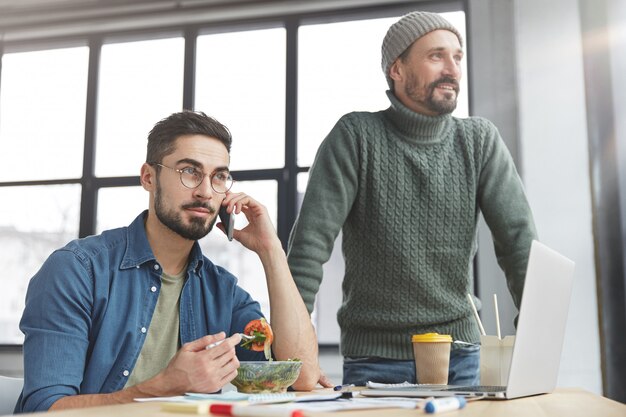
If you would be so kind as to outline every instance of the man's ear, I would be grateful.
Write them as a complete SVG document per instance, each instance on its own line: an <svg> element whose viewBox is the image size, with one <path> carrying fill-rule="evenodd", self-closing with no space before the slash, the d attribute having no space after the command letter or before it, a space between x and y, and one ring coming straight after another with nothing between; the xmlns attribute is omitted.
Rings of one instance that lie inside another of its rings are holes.
<svg viewBox="0 0 626 417"><path fill-rule="evenodd" d="M143 188L147 191L153 191L156 187L156 168L147 163L144 163L141 168L140 175L140 181Z"/></svg>
<svg viewBox="0 0 626 417"><path fill-rule="evenodd" d="M403 79L404 74L404 70L400 61L400 57L393 62L389 69L389 78L391 78L394 82L394 83Z"/></svg>

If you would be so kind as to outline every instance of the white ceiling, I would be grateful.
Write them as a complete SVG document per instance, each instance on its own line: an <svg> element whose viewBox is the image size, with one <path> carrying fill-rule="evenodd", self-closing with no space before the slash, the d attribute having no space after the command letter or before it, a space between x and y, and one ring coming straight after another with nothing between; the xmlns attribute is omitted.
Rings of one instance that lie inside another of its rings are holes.
<svg viewBox="0 0 626 417"><path fill-rule="evenodd" d="M245 4L254 4L269 3L265 0L0 0L0 30L9 28L37 23L44 23L58 21L72 21L97 17L130 15L136 13L172 12L188 9L204 9L225 6L235 6Z"/></svg>
<svg viewBox="0 0 626 417"><path fill-rule="evenodd" d="M259 7L265 4L277 3L276 1L260 0L0 0L0 38L6 42L19 41L49 37L72 35L79 33L87 33L102 30L117 30L137 26L159 25L183 21L189 16L219 14L225 10L230 11L244 7Z"/></svg>
<svg viewBox="0 0 626 417"><path fill-rule="evenodd" d="M0 0L0 39L6 47L53 38L71 37L93 33L109 33L117 31L154 28L187 24L202 24L251 18L259 18L286 13L304 13L340 9L350 7L362 7L388 5L390 0ZM393 0L393 3L415 3L423 0Z"/></svg>

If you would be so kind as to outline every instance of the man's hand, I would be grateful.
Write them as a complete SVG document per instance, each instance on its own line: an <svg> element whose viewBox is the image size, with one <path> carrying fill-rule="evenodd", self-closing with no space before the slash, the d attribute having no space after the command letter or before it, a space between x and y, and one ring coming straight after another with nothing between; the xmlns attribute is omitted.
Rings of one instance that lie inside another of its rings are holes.
<svg viewBox="0 0 626 417"><path fill-rule="evenodd" d="M164 370L156 377L173 390L172 395L179 395L188 392L194 392L211 393L219 390L236 376L239 362L235 354L235 346L241 342L241 336L237 334L225 339L225 334L222 332L215 335L209 335L186 344L182 346ZM216 346L207 349L207 346L220 340L224 341Z"/></svg>
<svg viewBox="0 0 626 417"><path fill-rule="evenodd" d="M246 248L260 255L261 253L282 246L268 214L266 207L251 197L243 193L228 193L221 205L226 206L229 213L243 213L248 221L248 225L240 230L235 229L233 233L233 238L238 241ZM219 229L224 231L223 225L218 224Z"/></svg>
<svg viewBox="0 0 626 417"><path fill-rule="evenodd" d="M277 360L286 360L290 358L300 358L303 364L298 378L292 386L297 390L312 390L320 380L318 354L317 338L308 313L291 275L284 250L272 224L266 208L248 195L241 193L228 193L221 204L227 207L227 212L244 213L249 224L241 230L234 229L233 237L245 247L258 255L266 276L271 313L271 322L275 337L272 346L272 351ZM221 224L220 229L224 230Z"/></svg>
<svg viewBox="0 0 626 417"><path fill-rule="evenodd" d="M154 377L131 387L111 393L103 394L93 394L71 395L59 398L49 409L54 410L126 403L131 403L136 398L183 395L187 392L200 392L207 393L216 392L233 379L237 374L239 362L235 355L235 346L241 342L241 336L237 334L225 339L225 332L204 337L183 345L169 363L166 368ZM207 350L207 346L221 340L220 344Z"/></svg>
<svg viewBox="0 0 626 417"><path fill-rule="evenodd" d="M325 388L329 388L334 387L334 385L332 381L328 378L320 368L320 374L318 382L318 384Z"/></svg>

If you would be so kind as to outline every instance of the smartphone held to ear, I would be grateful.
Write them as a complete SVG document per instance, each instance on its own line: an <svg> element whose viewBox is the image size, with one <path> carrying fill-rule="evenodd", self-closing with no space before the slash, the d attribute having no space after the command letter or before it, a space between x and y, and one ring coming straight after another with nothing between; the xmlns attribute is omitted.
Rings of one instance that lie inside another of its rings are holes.
<svg viewBox="0 0 626 417"><path fill-rule="evenodd" d="M219 215L220 220L225 228L226 235L229 241L232 241L233 237L234 224L235 220L234 218L234 214L229 214L226 209L226 206L220 206Z"/></svg>

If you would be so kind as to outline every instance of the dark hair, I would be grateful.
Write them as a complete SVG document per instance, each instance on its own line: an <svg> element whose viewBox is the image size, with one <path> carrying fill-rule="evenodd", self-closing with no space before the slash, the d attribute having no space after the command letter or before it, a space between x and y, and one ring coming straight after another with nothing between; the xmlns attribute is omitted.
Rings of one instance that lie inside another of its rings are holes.
<svg viewBox="0 0 626 417"><path fill-rule="evenodd" d="M409 55L410 54L410 50L413 45L413 43L412 43L399 55L397 59L404 63L406 63ZM395 83L393 79L392 80L387 73L387 79L388 79L391 90L393 93L394 89ZM389 70L391 67L390 65Z"/></svg>
<svg viewBox="0 0 626 417"><path fill-rule="evenodd" d="M229 154L231 149L232 137L228 128L213 118L200 111L183 110L182 112L174 113L158 122L149 133L148 138L146 162L151 163L161 163L164 157L174 152L174 143L180 136L187 135L203 135L218 139L219 141L223 143Z"/></svg>

